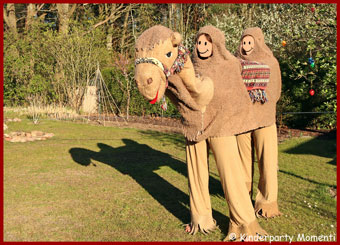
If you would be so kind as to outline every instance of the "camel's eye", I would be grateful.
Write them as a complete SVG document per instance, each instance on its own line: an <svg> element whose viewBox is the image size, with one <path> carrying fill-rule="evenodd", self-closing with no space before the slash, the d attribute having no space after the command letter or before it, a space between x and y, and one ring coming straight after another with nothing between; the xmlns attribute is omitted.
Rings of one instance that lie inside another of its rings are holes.
<svg viewBox="0 0 340 245"><path fill-rule="evenodd" d="M169 52L165 55L169 58L172 56L172 52Z"/></svg>

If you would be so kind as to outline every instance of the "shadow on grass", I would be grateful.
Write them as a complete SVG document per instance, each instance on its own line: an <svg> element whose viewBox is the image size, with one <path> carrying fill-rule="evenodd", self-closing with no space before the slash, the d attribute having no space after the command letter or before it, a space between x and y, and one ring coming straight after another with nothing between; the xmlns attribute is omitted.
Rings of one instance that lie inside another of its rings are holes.
<svg viewBox="0 0 340 245"><path fill-rule="evenodd" d="M322 186L325 186L334 188L338 187L336 185L332 185L325 183L318 182L314 180L303 177L290 172L286 171L280 169L279 172L295 177L309 182L315 184Z"/></svg>
<svg viewBox="0 0 340 245"><path fill-rule="evenodd" d="M99 161L116 169L123 174L129 175L140 185L156 200L183 223L189 223L190 219L190 214L188 209L189 203L189 196L155 173L162 166L167 166L186 177L187 171L185 163L174 158L169 154L153 149L147 145L128 139L122 139L125 145L120 147L114 148L108 145L101 143L97 144L100 150L98 152L82 148L72 148L69 151L74 161L84 166L89 166L93 160ZM229 218L217 211L213 209L213 215L220 227L222 232L226 235L228 228ZM213 193L217 193L222 190L221 185L215 178L210 178L210 189Z"/></svg>
<svg viewBox="0 0 340 245"><path fill-rule="evenodd" d="M323 157L332 158L332 160L328 162L329 164L336 165L337 163L336 158L337 160L336 151L337 150L336 143L336 130L334 130L329 132L311 139L311 140L305 142L297 146L292 148L285 151L286 153L295 154L306 154L315 155Z"/></svg>
<svg viewBox="0 0 340 245"><path fill-rule="evenodd" d="M337 165L336 158L337 160L336 151L337 151L336 146L336 130L335 130L316 137L303 143L289 149L285 151L285 153L294 154L316 155L321 157L332 158L332 160L328 162L328 164ZM329 187L336 188L336 185L332 185L325 183L323 183L310 179L304 177L291 172L285 171L280 169L279 172L296 177L297 178L307 181L311 183L323 186Z"/></svg>
<svg viewBox="0 0 340 245"><path fill-rule="evenodd" d="M155 138L163 144L166 145L174 144L177 148L182 149L186 148L185 147L185 139L183 135L182 134L172 133L165 133L156 131L148 130L142 130L138 132L145 137L147 137L153 139Z"/></svg>

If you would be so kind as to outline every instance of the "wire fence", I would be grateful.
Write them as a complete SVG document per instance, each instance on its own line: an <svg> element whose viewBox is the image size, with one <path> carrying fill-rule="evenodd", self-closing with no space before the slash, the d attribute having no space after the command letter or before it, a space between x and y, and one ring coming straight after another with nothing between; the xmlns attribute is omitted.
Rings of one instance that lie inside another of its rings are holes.
<svg viewBox="0 0 340 245"><path fill-rule="evenodd" d="M118 118L124 122L128 122L129 121L126 116L119 115L113 114L111 115L98 113L90 115L91 114L77 115L72 114L74 115L69 114L65 116L56 116L46 115L45 113L41 113L41 115L38 120L40 121L43 120L54 120L77 121L81 120L88 121L92 121L90 120L98 121L102 120L106 121L117 120L117 117ZM325 111L323 112L277 112L276 116L289 115L300 115L325 114L335 114L338 112L330 111ZM166 115L154 113L153 114L142 116L134 115L130 115L130 117L135 118L153 118L158 117L172 119L180 119L182 115ZM25 113L25 114L29 120L32 116L27 113ZM6 121L6 119L4 116L4 121Z"/></svg>
<svg viewBox="0 0 340 245"><path fill-rule="evenodd" d="M278 115L283 114L283 115L290 114L336 114L336 112L331 111L328 111L324 112L286 112L278 113Z"/></svg>

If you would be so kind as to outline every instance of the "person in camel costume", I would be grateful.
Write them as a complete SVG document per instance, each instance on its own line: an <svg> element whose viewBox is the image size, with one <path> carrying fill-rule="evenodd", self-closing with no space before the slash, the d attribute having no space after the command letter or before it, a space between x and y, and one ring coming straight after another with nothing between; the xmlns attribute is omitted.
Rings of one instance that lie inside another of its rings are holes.
<svg viewBox="0 0 340 245"><path fill-rule="evenodd" d="M256 121L245 123L249 117L252 117L252 113L249 109L250 101L240 75L241 73L241 67L238 61L225 47L225 38L223 32L212 26L205 26L199 30L196 39L196 47L193 53L193 62L195 71L198 76L203 76L211 78L214 83L214 97L207 107L205 115L206 121L203 125L207 125L204 132L208 137L206 141L190 142L187 146L187 160L188 166L193 166L192 172L188 170L189 182L195 182L197 189L192 194L191 201L195 209L190 212L196 212L198 217L205 212L211 212L210 200L208 187L208 178L205 183L201 178L203 172L208 172L205 152L208 147L212 149L215 157L225 196L229 205L230 212L229 235L234 233L237 240L241 234L257 235L266 233L258 226L254 212L249 201L244 195L244 187L247 185L239 183L240 180L245 180L241 168L241 160L239 154L235 135L259 127ZM226 241L232 237L227 236Z"/></svg>
<svg viewBox="0 0 340 245"><path fill-rule="evenodd" d="M211 37L211 56L201 59L204 54L198 54L196 49L193 58L195 70L188 55L183 55L186 51L182 48L180 35L163 26L154 26L143 32L136 42L136 60L135 79L140 93L152 103L158 102L164 94L169 97L182 115L183 133L187 140L186 148L189 188L191 220L188 231L193 234L200 230L204 233L208 232L216 228L216 223L213 219L208 186L209 175L208 166L208 146L213 151L220 176L221 182L230 211L230 221L228 233L226 240L233 239L240 240L242 234L248 236L265 235L266 233L258 224L247 188L244 179L235 135L258 127L256 122L242 123L249 116L251 103L241 77L241 66L237 59L226 50L224 34L219 30L211 26L201 28L198 37L204 33Z"/></svg>
<svg viewBox="0 0 340 245"><path fill-rule="evenodd" d="M260 128L247 133L241 134L237 136L237 140L243 168L246 178L246 183L250 194L252 195L253 173L253 165L252 142L253 141L254 146L257 157L260 176L257 194L255 200L255 210L257 217L261 216L267 218L274 217L282 214L279 210L277 201L278 193L278 182L277 178L278 164L278 149L276 119L276 104L280 97L281 89L281 76L279 64L277 60L273 55L272 51L268 48L264 41L264 36L260 28L256 27L246 29L242 35L241 40L236 56L240 59L242 64L246 64L250 62L258 62L268 65L270 69L270 73L268 85L265 88L257 90L259 97L256 101L253 96L253 105L251 109L256 114L254 119L261 123Z"/></svg>

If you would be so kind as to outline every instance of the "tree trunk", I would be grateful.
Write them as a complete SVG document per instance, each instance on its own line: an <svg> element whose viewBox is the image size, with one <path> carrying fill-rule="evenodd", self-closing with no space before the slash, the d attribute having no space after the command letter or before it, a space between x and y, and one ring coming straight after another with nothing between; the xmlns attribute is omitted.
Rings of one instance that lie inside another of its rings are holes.
<svg viewBox="0 0 340 245"><path fill-rule="evenodd" d="M16 37L18 33L17 30L17 21L15 13L15 5L13 4L6 4L6 9L4 5L3 10L3 18L8 27L10 31L11 32L12 32Z"/></svg>
<svg viewBox="0 0 340 245"><path fill-rule="evenodd" d="M253 16L254 5L253 4L249 4L248 15L248 25L251 26L252 26Z"/></svg>
<svg viewBox="0 0 340 245"><path fill-rule="evenodd" d="M28 4L27 7L27 15L25 23L25 30L28 31L34 20L34 17L37 13L37 8L36 4Z"/></svg>
<svg viewBox="0 0 340 245"><path fill-rule="evenodd" d="M64 35L68 34L69 25L69 21L72 15L76 8L76 4L56 4L58 12L59 22L59 33Z"/></svg>
<svg viewBox="0 0 340 245"><path fill-rule="evenodd" d="M192 12L191 11L192 5L189 5L189 7L185 9L187 10L186 13L186 22L184 28L184 39L186 42L187 38L187 37L189 29L189 22L191 15ZM185 41L185 45L188 45L187 41L186 43Z"/></svg>
<svg viewBox="0 0 340 245"><path fill-rule="evenodd" d="M169 28L172 29L172 4L168 4L168 7L169 11L168 9L169 14L168 21Z"/></svg>
<svg viewBox="0 0 340 245"><path fill-rule="evenodd" d="M178 30L183 36L184 37L185 37L184 30L184 24L183 9L183 4L180 4L179 13L179 26Z"/></svg>
<svg viewBox="0 0 340 245"><path fill-rule="evenodd" d="M28 31L33 23L35 18L37 18L37 15L38 13L44 5L45 4L39 4L41 5L35 4L28 4L27 7L27 14L25 24L25 30ZM45 13L40 16L39 15L39 19L43 20L46 14L47 13Z"/></svg>
<svg viewBox="0 0 340 245"><path fill-rule="evenodd" d="M178 26L177 28L177 17L176 4L171 4L171 9L173 18L172 22L173 20L173 30L177 30Z"/></svg>

